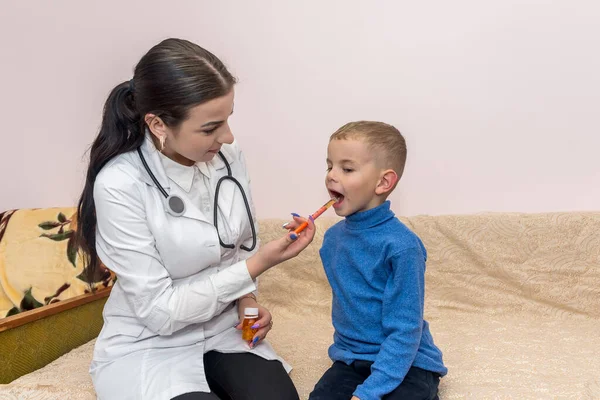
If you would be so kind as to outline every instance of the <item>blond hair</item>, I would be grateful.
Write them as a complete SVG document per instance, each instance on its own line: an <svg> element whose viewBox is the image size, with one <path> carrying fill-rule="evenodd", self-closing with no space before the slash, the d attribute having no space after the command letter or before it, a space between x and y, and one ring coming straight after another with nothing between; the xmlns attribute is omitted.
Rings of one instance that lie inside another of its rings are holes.
<svg viewBox="0 0 600 400"><path fill-rule="evenodd" d="M376 154L377 161L381 163L385 168L389 168L395 170L399 180L403 173L407 156L407 149L405 140L401 133L393 126L382 122L372 121L355 121L344 125L331 135L330 140L342 140L355 139L364 140Z"/></svg>

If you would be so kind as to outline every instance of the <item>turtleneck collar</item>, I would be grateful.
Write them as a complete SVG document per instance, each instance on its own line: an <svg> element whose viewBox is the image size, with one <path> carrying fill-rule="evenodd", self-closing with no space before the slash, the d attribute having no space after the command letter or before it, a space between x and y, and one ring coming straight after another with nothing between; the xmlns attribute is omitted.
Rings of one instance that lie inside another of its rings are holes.
<svg viewBox="0 0 600 400"><path fill-rule="evenodd" d="M350 229L354 229L354 230L371 228L389 220L390 219L396 216L390 208L390 202L389 200L372 209L355 213L346 217L346 226Z"/></svg>

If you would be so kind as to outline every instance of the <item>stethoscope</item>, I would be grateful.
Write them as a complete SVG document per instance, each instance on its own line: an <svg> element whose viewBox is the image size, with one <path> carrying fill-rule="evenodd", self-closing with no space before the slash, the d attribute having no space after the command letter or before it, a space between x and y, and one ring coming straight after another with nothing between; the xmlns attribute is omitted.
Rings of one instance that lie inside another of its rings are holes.
<svg viewBox="0 0 600 400"><path fill-rule="evenodd" d="M219 190L221 185L225 180L229 180L236 184L242 194L252 234L252 245L248 247L242 244L240 246L241 249L249 252L255 248L257 240L254 224L249 204L245 193L239 181L232 176L231 168L224 155L219 150L218 154L225 164L227 171L227 175L220 178L217 183L215 194L213 211L214 213L214 225L216 229L220 244L223 248L231 249L235 248L235 244L225 244L221 239L218 226L217 210ZM168 208L168 212L172 215L178 217L184 214L186 209L185 203L181 197L175 194L169 194L158 181L148 165L142 153L141 148L138 147L137 151L144 167L151 178L159 190L167 200Z"/></svg>

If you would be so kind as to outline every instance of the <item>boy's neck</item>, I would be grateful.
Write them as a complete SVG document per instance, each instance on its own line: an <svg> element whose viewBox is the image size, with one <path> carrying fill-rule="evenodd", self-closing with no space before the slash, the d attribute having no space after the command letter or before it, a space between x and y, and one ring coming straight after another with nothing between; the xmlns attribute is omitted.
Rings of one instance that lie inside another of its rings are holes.
<svg viewBox="0 0 600 400"><path fill-rule="evenodd" d="M345 216L345 218L358 214L366 212L379 207L387 201L388 196L382 197L384 196L376 196L370 201L366 207L351 214Z"/></svg>
<svg viewBox="0 0 600 400"><path fill-rule="evenodd" d="M390 208L391 202L386 200L378 206L365 210L359 211L345 217L346 226L352 229L367 229L380 224L395 216Z"/></svg>

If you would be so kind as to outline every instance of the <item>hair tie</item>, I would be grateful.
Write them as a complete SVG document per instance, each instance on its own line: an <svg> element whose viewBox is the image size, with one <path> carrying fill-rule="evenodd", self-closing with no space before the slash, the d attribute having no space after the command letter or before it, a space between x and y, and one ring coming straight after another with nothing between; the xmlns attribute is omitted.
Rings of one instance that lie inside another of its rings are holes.
<svg viewBox="0 0 600 400"><path fill-rule="evenodd" d="M133 93L135 88L134 84L134 80L132 78L129 82L129 90Z"/></svg>

